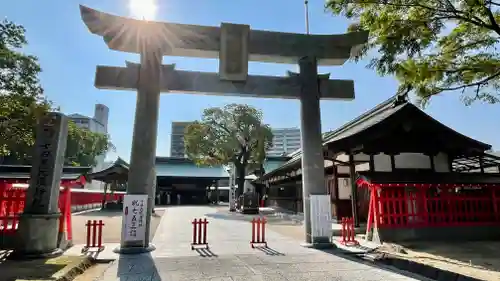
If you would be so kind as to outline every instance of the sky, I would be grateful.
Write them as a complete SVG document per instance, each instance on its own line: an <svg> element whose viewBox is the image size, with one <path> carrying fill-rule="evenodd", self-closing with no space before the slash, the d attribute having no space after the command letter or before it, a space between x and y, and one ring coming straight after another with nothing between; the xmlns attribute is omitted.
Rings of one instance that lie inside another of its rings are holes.
<svg viewBox="0 0 500 281"><path fill-rule="evenodd" d="M0 15L26 27L29 44L25 52L39 57L43 71L39 77L48 98L66 114L78 113L92 117L95 103L102 103L110 108L108 130L117 151L108 154L108 159L112 160L119 156L128 161L130 156L136 97L136 92L124 91L98 90L93 86L96 65L124 66L126 60L138 62L138 55L109 50L101 38L89 32L82 21L79 12L79 3L104 12L125 16L137 16L131 13L128 0L51 0L45 1L25 0L3 1ZM157 0L156 20L189 24L220 26L221 22L248 24L253 29L305 33L304 0ZM157 146L157 156L169 156L171 121L188 121L200 119L203 109L233 103L246 103L263 111L265 123L277 128L300 127L299 104L298 100L267 99L163 93L161 99ZM397 81L392 77L380 77L373 70L366 68L368 59L357 63L349 62L341 66L319 68L319 73L331 72L331 79L354 79L356 98L352 101L321 101L322 131L334 129L349 121L396 93ZM469 107L464 106L459 99L459 93L448 93L434 98L425 111L439 121L461 133L492 145L498 150L500 146L499 122L500 118L500 106L476 103ZM310 33L315 34L345 34L349 23L345 18L333 16L324 10L324 0L309 0ZM176 63L176 69L218 72L218 60L174 57L164 57L164 63ZM263 75L285 75L287 70L297 71L297 65L261 63L250 62L249 73Z"/></svg>

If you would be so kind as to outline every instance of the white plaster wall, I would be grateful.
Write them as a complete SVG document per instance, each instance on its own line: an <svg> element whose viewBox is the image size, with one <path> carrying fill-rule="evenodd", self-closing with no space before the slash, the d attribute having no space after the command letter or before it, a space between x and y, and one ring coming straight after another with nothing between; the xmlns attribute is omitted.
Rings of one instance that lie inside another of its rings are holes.
<svg viewBox="0 0 500 281"><path fill-rule="evenodd" d="M363 153L359 153L354 155L354 160L357 161L369 161L369 155ZM349 160L349 155L345 154L339 154L336 158L336 160L346 162L350 161Z"/></svg>
<svg viewBox="0 0 500 281"><path fill-rule="evenodd" d="M375 155L374 156L374 170L380 172L388 172L392 171L391 165L391 161L390 156L382 153Z"/></svg>
<svg viewBox="0 0 500 281"><path fill-rule="evenodd" d="M395 167L401 169L430 169L431 165L429 156L419 153L402 153L395 156ZM391 159L389 155L381 153L374 156L374 163L375 165L374 170L378 172L388 172L392 171L391 166ZM448 156L444 153L440 153L434 157L434 163L436 172L449 172L448 163ZM369 163L356 164L356 171L365 171L369 170ZM338 172L344 174L349 174L349 166L342 166L338 165ZM354 156L357 161L369 161L369 156L364 154ZM343 154L335 158L340 161L348 162L348 155Z"/></svg>
<svg viewBox="0 0 500 281"><path fill-rule="evenodd" d="M339 193L339 199L350 199L351 195L351 182L349 178L340 178L338 179Z"/></svg>
<svg viewBox="0 0 500 281"><path fill-rule="evenodd" d="M426 155L419 153L400 153L402 154L395 155L394 158L395 162L395 166L396 168L405 169L431 169L431 164L430 157Z"/></svg>
<svg viewBox="0 0 500 281"><path fill-rule="evenodd" d="M84 186L85 189L94 190L103 190L104 188L105 183L95 180L94 179L91 183L87 182Z"/></svg>
<svg viewBox="0 0 500 281"><path fill-rule="evenodd" d="M434 156L434 161L435 171L438 172L450 172L448 162L448 155L444 153L439 153L438 155Z"/></svg>
<svg viewBox="0 0 500 281"><path fill-rule="evenodd" d="M347 166L340 166L339 164L338 169L338 173L347 174L349 174L349 167Z"/></svg>
<svg viewBox="0 0 500 281"><path fill-rule="evenodd" d="M361 163L363 164L359 164L355 166L355 170L359 172L360 171L368 171L370 167L369 163Z"/></svg>

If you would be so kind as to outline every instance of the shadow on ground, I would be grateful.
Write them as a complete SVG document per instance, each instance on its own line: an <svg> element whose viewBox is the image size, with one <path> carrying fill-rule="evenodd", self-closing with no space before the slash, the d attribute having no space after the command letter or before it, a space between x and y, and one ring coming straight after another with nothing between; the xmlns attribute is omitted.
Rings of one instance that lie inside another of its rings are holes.
<svg viewBox="0 0 500 281"><path fill-rule="evenodd" d="M265 246L266 247L254 247L254 249L261 251L267 255L272 256L285 256L285 254L278 251L269 247Z"/></svg>
<svg viewBox="0 0 500 281"><path fill-rule="evenodd" d="M218 255L214 253L208 248L198 248L194 250L201 256L199 257L218 257Z"/></svg>
<svg viewBox="0 0 500 281"><path fill-rule="evenodd" d="M120 255L118 262L118 266L115 272L111 271L103 276L106 278L111 275L119 278L109 279L112 280L162 280L160 277L159 272L153 259L150 253L143 253L145 254L131 255Z"/></svg>

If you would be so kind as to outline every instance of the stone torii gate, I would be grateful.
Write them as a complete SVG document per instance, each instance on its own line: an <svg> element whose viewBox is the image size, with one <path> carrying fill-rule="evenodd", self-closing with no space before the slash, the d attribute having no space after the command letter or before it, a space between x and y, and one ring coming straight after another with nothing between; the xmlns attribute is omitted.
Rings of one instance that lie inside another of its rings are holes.
<svg viewBox="0 0 500 281"><path fill-rule="evenodd" d="M95 86L100 89L138 90L129 175L129 194L149 194L146 232L149 232L150 216L153 197L153 176L151 172L155 159L160 92L202 93L206 94L248 96L263 98L283 98L300 99L301 105L302 174L306 243L314 246L329 242L330 237L311 237L311 227L309 195L327 194L324 182L324 163L321 132L320 109L319 99L354 99L354 82L350 80L329 80L329 74L318 76L317 65L341 65L367 41L368 33L360 32L337 35L311 35L252 30L249 26L223 23L218 27L178 24L138 20L116 16L80 6L82 18L91 33L102 36L110 49L140 54L140 64L127 63L125 67L97 66ZM175 65L162 65L163 55L208 58L219 58L219 73L192 72L175 70ZM289 72L287 77L280 77L248 75L248 60L264 62L299 64L300 74ZM141 252L155 249L149 242L147 233L145 246L121 242L121 252Z"/></svg>

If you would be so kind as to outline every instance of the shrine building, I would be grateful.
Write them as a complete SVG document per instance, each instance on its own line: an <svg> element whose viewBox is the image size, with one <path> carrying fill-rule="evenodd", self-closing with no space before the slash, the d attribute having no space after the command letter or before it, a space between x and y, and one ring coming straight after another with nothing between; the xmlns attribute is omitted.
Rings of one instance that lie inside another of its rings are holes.
<svg viewBox="0 0 500 281"><path fill-rule="evenodd" d="M339 222L345 217L355 217L356 224L366 223L368 237L378 241L394 241L420 239L486 239L500 237L500 157L490 154L491 146L463 135L444 125L422 111L403 97L397 96L389 99L339 128L323 135L323 142L325 170L325 186L331 198L332 208L331 213L334 221ZM296 151L285 164L261 176L256 183L265 185L268 198L267 205L302 213L301 151Z"/></svg>

